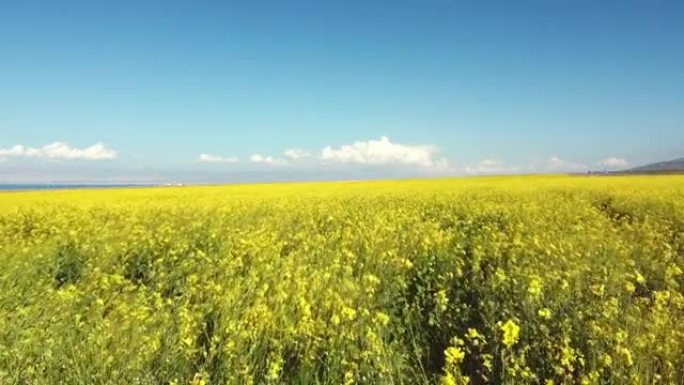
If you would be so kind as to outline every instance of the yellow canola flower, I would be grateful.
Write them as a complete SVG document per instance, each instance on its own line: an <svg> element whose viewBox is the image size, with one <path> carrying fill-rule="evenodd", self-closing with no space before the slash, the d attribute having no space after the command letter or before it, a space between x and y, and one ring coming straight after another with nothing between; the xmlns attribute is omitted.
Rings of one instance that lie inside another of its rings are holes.
<svg viewBox="0 0 684 385"><path fill-rule="evenodd" d="M357 314L356 310L353 309L348 307L344 307L342 310L342 314L345 319L351 321L355 319Z"/></svg>
<svg viewBox="0 0 684 385"><path fill-rule="evenodd" d="M538 312L537 313L539 317L546 319L550 319L551 317L551 313L550 309L546 308L545 308L538 310Z"/></svg>
<svg viewBox="0 0 684 385"><path fill-rule="evenodd" d="M458 347L452 346L445 350L445 358L447 365L453 367L458 365L462 362L465 357L465 353Z"/></svg>
<svg viewBox="0 0 684 385"><path fill-rule="evenodd" d="M644 284L646 280L644 276L639 272L637 271L635 275L635 279L637 283L642 284Z"/></svg>
<svg viewBox="0 0 684 385"><path fill-rule="evenodd" d="M631 294L635 292L636 290L636 289L635 285L631 282L626 282L624 286L625 290L626 291Z"/></svg>
<svg viewBox="0 0 684 385"><path fill-rule="evenodd" d="M609 354L605 353L604 353L601 358L601 363L604 367L608 367L612 365L612 358Z"/></svg>
<svg viewBox="0 0 684 385"><path fill-rule="evenodd" d="M511 347L517 343L519 336L520 331L520 327L512 320L508 320L503 325L499 326L503 333L503 344L507 347Z"/></svg>
<svg viewBox="0 0 684 385"><path fill-rule="evenodd" d="M437 305L438 310L443 311L447 310L447 306L449 301L446 291L443 289L437 292L435 296L435 300Z"/></svg>
<svg viewBox="0 0 684 385"><path fill-rule="evenodd" d="M628 367L634 366L634 362L633 358L632 353L628 348L622 347L618 349L618 351L623 357Z"/></svg>
<svg viewBox="0 0 684 385"><path fill-rule="evenodd" d="M375 316L375 320L378 324L382 326L386 326L389 322L390 321L390 317L386 314L382 312L377 312Z"/></svg>
<svg viewBox="0 0 684 385"><path fill-rule="evenodd" d="M531 297L536 298L540 296L542 292L542 286L543 288L542 282L536 277L531 280L529 285L528 288L528 293L529 293Z"/></svg>
<svg viewBox="0 0 684 385"><path fill-rule="evenodd" d="M355 381L354 379L355 375L351 370L350 372L349 370L344 373L344 385L352 385L356 382Z"/></svg>
<svg viewBox="0 0 684 385"><path fill-rule="evenodd" d="M272 382L278 380L280 376L283 366L283 362L282 358L279 356L270 361L266 378L270 381Z"/></svg>
<svg viewBox="0 0 684 385"><path fill-rule="evenodd" d="M442 382L441 380L442 385L457 385L455 377L450 373L446 373L442 378Z"/></svg>
<svg viewBox="0 0 684 385"><path fill-rule="evenodd" d="M476 339L481 336L477 330L478 329L472 328L468 328L467 333L467 337L471 339Z"/></svg>

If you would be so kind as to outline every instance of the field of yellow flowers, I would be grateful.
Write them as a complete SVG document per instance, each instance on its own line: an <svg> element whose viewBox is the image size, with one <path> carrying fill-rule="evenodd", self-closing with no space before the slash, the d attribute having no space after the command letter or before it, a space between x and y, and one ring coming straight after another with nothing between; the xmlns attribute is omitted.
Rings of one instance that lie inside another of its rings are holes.
<svg viewBox="0 0 684 385"><path fill-rule="evenodd" d="M535 176L363 182L305 183L191 187L0 193L0 384L621 384L684 384L684 176L623 177Z"/></svg>

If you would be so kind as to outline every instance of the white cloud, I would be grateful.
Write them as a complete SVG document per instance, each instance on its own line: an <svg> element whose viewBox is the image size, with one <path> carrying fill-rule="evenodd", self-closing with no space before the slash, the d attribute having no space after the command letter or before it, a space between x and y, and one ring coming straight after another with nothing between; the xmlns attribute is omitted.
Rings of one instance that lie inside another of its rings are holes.
<svg viewBox="0 0 684 385"><path fill-rule="evenodd" d="M383 136L378 140L358 141L349 145L344 145L338 148L334 148L330 146L323 148L320 155L320 159L326 162L351 163L356 164L381 165L388 165L395 164L427 167L434 166L444 166L446 161L443 159L436 158L438 150L435 146L425 145L407 145L392 142L388 137Z"/></svg>
<svg viewBox="0 0 684 385"><path fill-rule="evenodd" d="M512 171L507 168L502 161L498 160L490 159L484 159L475 166L466 166L464 171L469 174L496 174L508 172Z"/></svg>
<svg viewBox="0 0 684 385"><path fill-rule="evenodd" d="M493 167L497 167L501 165L503 163L502 162L498 160L489 159L485 159L481 161L480 160L479 165L482 167L488 168Z"/></svg>
<svg viewBox="0 0 684 385"><path fill-rule="evenodd" d="M237 163L239 158L235 157L226 157L214 155L206 154L200 154L198 160L198 161L202 162L211 163Z"/></svg>
<svg viewBox="0 0 684 385"><path fill-rule="evenodd" d="M600 161L599 164L605 167L610 168L620 168L629 166L629 162L626 159L622 158L612 157L608 158Z"/></svg>
<svg viewBox="0 0 684 385"><path fill-rule="evenodd" d="M466 166L462 168L463 172L470 175L505 175L527 173L535 172L535 167L532 165L524 166L507 164L506 162L496 159L485 159L472 166Z"/></svg>
<svg viewBox="0 0 684 385"><path fill-rule="evenodd" d="M273 156L267 156L259 154L253 154L250 158L250 159L253 163L257 163L271 165L282 165L286 163L284 160L272 157Z"/></svg>
<svg viewBox="0 0 684 385"><path fill-rule="evenodd" d="M118 156L115 150L107 148L100 142L85 148L74 148L63 142L55 142L39 148L29 147L22 145L17 145L4 149L0 149L0 158L41 158L56 159L79 160L105 160L114 159Z"/></svg>
<svg viewBox="0 0 684 385"><path fill-rule="evenodd" d="M296 167L311 167L317 164L321 166L337 164L386 166L399 166L418 167L427 172L441 174L453 173L457 169L446 159L439 156L439 151L436 146L428 145L411 145L392 142L388 137L383 136L376 140L359 141L338 147L327 146L316 152L300 148L291 148L284 151L283 158L255 153L248 158L252 163L275 166L281 166L286 165ZM198 160L204 162L236 162L237 158L226 158L219 156L207 154L201 154ZM495 166L490 164L485 161L482 166L491 168Z"/></svg>
<svg viewBox="0 0 684 385"><path fill-rule="evenodd" d="M317 165L322 166L337 164L360 165L393 165L398 166L421 167L423 171L431 173L442 174L453 173L455 169L449 161L438 156L438 150L435 146L425 145L410 145L395 143L388 138L383 136L376 140L358 141L348 145L343 145L337 148L327 146L316 152L298 148L290 148L283 152L284 158L275 157L270 155L254 154L248 158L253 163L275 166L310 167Z"/></svg>
<svg viewBox="0 0 684 385"><path fill-rule="evenodd" d="M311 153L307 151L298 148L294 148L292 149L287 149L284 153L285 157L295 160L311 157Z"/></svg>
<svg viewBox="0 0 684 385"><path fill-rule="evenodd" d="M587 171L589 167L585 164L572 162L562 159L556 156L552 156L548 161L546 165L547 171L562 172L572 172Z"/></svg>

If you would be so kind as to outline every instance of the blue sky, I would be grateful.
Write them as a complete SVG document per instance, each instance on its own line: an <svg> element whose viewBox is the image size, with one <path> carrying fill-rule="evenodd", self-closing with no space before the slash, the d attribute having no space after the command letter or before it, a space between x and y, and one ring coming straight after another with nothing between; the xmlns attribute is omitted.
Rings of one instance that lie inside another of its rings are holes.
<svg viewBox="0 0 684 385"><path fill-rule="evenodd" d="M0 182L56 180L81 181L156 181L217 182L261 180L316 179L568 171L625 167L684 155L684 5L677 1L593 1L585 0L487 1L205 1L23 1L4 1L0 8Z"/></svg>

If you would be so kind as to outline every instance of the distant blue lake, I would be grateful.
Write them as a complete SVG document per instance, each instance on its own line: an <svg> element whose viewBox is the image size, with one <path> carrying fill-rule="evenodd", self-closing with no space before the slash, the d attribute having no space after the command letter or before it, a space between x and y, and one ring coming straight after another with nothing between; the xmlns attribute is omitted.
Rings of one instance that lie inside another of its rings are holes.
<svg viewBox="0 0 684 385"><path fill-rule="evenodd" d="M0 191L15 191L38 190L74 189L103 188L137 187L150 186L150 185L121 184L112 185L114 184L0 184Z"/></svg>

